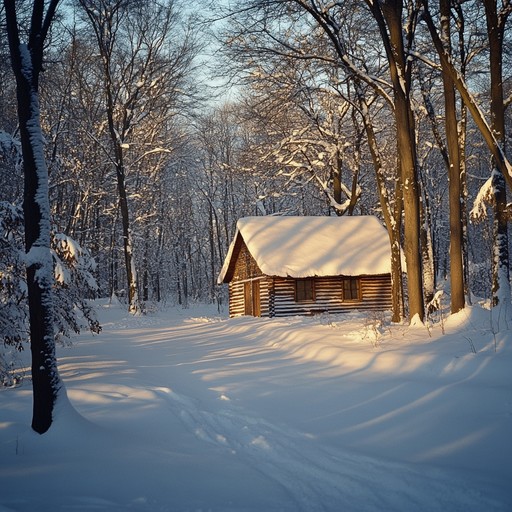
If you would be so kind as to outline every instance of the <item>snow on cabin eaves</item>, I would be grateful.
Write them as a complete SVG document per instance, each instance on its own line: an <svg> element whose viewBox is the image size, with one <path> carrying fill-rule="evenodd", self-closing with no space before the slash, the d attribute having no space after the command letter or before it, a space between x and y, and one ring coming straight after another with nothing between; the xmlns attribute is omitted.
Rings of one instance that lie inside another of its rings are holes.
<svg viewBox="0 0 512 512"><path fill-rule="evenodd" d="M274 276L299 278L317 276L354 275L373 275L390 273L391 267L390 245L387 232L375 216L329 217L311 216L307 217L293 216L242 217L237 224L237 230L217 282L222 283L228 271L233 255L233 245L239 234L242 237L249 251L264 274Z"/></svg>

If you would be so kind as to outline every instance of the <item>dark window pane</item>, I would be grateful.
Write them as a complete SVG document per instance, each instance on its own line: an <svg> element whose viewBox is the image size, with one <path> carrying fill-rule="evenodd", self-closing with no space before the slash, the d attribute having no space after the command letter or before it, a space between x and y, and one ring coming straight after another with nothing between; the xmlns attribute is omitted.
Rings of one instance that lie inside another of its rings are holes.
<svg viewBox="0 0 512 512"><path fill-rule="evenodd" d="M295 281L295 298L296 302L309 301L314 301L314 279L299 279Z"/></svg>
<svg viewBox="0 0 512 512"><path fill-rule="evenodd" d="M357 278L347 278L343 280L343 299L347 301L353 301L360 300L360 296L359 279Z"/></svg>

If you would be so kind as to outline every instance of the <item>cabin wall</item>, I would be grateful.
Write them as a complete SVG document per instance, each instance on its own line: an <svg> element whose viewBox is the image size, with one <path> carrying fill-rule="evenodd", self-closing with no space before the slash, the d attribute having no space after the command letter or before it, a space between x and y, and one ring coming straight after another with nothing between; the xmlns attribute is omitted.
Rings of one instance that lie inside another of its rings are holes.
<svg viewBox="0 0 512 512"><path fill-rule="evenodd" d="M246 283L259 283L259 302L260 316L265 317L271 316L269 309L269 292L271 281L268 277L263 276L253 279L248 279L240 281L233 281L229 283L229 316L232 317L245 315L246 309L245 299L246 295L246 291L245 287Z"/></svg>
<svg viewBox="0 0 512 512"><path fill-rule="evenodd" d="M262 317L279 317L297 315L309 315L323 312L336 313L357 310L390 310L392 305L391 284L391 275L380 275L376 276L360 276L361 301L343 301L343 277L315 277L315 301L307 302L295 302L295 280L291 278L270 277L264 276L229 283L230 304L229 311L230 317L245 315L244 283L258 280L260 284L260 304Z"/></svg>
<svg viewBox="0 0 512 512"><path fill-rule="evenodd" d="M375 276L360 276L361 300L357 301L343 301L343 277L315 277L315 300L310 302L295 302L295 279L274 277L274 316L307 315L324 312L335 313L357 310L390 310L392 305L391 284L391 275L379 275Z"/></svg>
<svg viewBox="0 0 512 512"><path fill-rule="evenodd" d="M255 260L250 253L243 239L235 263L232 279L232 281L242 281L264 276L262 272L258 266Z"/></svg>

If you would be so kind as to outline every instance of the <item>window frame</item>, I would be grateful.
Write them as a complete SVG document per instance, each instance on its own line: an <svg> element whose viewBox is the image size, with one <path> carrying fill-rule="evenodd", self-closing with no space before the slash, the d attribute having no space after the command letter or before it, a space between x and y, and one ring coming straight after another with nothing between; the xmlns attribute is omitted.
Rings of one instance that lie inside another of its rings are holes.
<svg viewBox="0 0 512 512"><path fill-rule="evenodd" d="M343 302L362 302L361 285L361 281L359 277L348 276L342 278L342 298ZM354 290L353 286L352 286L355 282L355 286L356 296L354 296ZM348 282L349 298L346 292L347 288L347 284Z"/></svg>
<svg viewBox="0 0 512 512"><path fill-rule="evenodd" d="M315 278L300 278L294 280L294 298L296 303L311 303L316 302L315 282ZM309 287L306 290L306 284ZM302 287L302 289L299 288Z"/></svg>

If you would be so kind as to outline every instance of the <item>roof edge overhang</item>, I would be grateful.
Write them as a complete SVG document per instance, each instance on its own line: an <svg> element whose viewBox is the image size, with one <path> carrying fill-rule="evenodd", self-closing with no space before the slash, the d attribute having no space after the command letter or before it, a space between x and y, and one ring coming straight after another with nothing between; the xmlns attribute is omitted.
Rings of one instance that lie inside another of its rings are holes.
<svg viewBox="0 0 512 512"><path fill-rule="evenodd" d="M232 280L234 271L235 264L239 253L242 246L243 239L238 227L230 245L227 253L221 270L219 273L217 280L217 284L224 284L228 283Z"/></svg>

